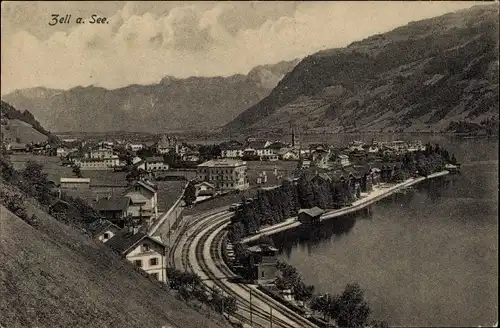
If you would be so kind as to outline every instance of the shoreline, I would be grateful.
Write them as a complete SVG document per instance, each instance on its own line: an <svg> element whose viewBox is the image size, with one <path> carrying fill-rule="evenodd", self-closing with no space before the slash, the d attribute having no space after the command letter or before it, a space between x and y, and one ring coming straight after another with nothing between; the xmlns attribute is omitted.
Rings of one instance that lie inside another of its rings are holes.
<svg viewBox="0 0 500 328"><path fill-rule="evenodd" d="M426 177L411 178L394 185L390 185L384 184L385 188L381 188L381 185L374 186L374 190L367 194L362 198L353 202L351 206L336 210L330 210L321 216L320 221L326 220L352 213L364 208L378 201L391 195L400 190L411 186L426 180L447 175L450 173L445 170L434 173ZM303 224L298 221L298 217L292 217L280 223L260 229L256 234L243 238L240 242L242 245L259 239L266 235L269 236L281 232L298 227Z"/></svg>

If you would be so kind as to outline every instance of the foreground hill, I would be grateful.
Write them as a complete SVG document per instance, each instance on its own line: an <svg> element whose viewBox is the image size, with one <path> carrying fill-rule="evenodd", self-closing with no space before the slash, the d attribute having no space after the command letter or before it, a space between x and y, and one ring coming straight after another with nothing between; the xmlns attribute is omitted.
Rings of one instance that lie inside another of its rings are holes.
<svg viewBox="0 0 500 328"><path fill-rule="evenodd" d="M230 121L243 111L268 95L282 77L294 67L298 60L271 65L259 66L253 69L246 75L235 75L227 77L192 77L185 79L179 79L167 76L160 83L152 85L133 85L118 89L110 90L94 86L73 88L67 91L36 88L20 90L7 95L1 98L21 109L28 108L43 125L56 132L67 131L86 131L93 132L116 131L157 132L172 130L209 129L219 127Z"/></svg>
<svg viewBox="0 0 500 328"><path fill-rule="evenodd" d="M7 144L13 142L26 143L41 143L46 141L50 138L55 138L49 131L45 130L29 111L20 112L6 102L1 101L1 140Z"/></svg>
<svg viewBox="0 0 500 328"><path fill-rule="evenodd" d="M446 131L453 121L481 122L498 115L498 70L499 66L498 55L498 3L487 6L477 6L470 9L412 23L384 34L374 36L340 49L325 50L305 58L289 73L281 81L266 98L239 115L223 129L227 132L247 130L247 132L268 131L279 132L288 128L290 123L297 125L302 132L412 131Z"/></svg>
<svg viewBox="0 0 500 328"><path fill-rule="evenodd" d="M162 289L156 281L147 278L137 272L130 264L113 253L103 244L95 242L73 228L63 224L32 205L28 210L38 216L38 225L33 227L0 205L0 221L2 244L0 255L2 266L0 278L0 327L21 327L59 328L74 327L118 327L122 328L143 327L179 327L188 328L211 327L215 328L228 326L223 320L212 313L201 314L175 298L171 292Z"/></svg>

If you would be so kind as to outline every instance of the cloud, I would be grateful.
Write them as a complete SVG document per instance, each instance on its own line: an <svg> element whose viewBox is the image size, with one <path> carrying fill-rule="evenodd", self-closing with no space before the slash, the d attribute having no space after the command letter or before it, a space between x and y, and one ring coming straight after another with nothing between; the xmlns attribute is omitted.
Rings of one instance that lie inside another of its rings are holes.
<svg viewBox="0 0 500 328"><path fill-rule="evenodd" d="M182 3L166 8L145 9L141 3L127 3L108 18L111 23L102 25L92 24L73 25L65 30L60 27L51 31L47 39L33 30L8 28L9 34L2 29L2 94L21 88L40 86L65 89L80 85L97 85L109 88L116 88L131 84L147 84L159 82L165 75L184 77L195 75L212 76L246 73L255 66L303 57L322 49L342 46L374 34L384 32L411 21L430 17L461 8L470 7L474 3L437 3L315 2L256 2Z"/></svg>

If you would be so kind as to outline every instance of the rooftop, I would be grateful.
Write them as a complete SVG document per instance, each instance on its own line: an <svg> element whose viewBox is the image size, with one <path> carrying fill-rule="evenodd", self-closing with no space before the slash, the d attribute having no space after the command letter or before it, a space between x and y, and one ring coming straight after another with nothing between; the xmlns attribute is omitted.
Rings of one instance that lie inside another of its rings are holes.
<svg viewBox="0 0 500 328"><path fill-rule="evenodd" d="M198 165L198 167L236 167L244 165L246 165L246 162L238 160L230 159L220 159L216 160L211 160Z"/></svg>
<svg viewBox="0 0 500 328"><path fill-rule="evenodd" d="M95 209L98 211L125 211L127 208L130 202L130 198L126 197L117 197L115 198L109 198L111 199L103 198L98 200L95 205Z"/></svg>
<svg viewBox="0 0 500 328"><path fill-rule="evenodd" d="M150 238L147 234L141 231L134 233L128 231L128 228L123 228L117 235L113 236L110 240L106 242L106 245L117 252L121 254L125 254L141 241L146 238L150 239L159 244L162 245L157 239Z"/></svg>
<svg viewBox="0 0 500 328"><path fill-rule="evenodd" d="M96 220L89 226L89 230L91 233L93 237L97 237L99 235L103 232L112 227L118 230L120 230L120 228L109 221L107 220Z"/></svg>
<svg viewBox="0 0 500 328"><path fill-rule="evenodd" d="M247 250L253 253L260 253L264 251L270 252L269 251L273 252L277 252L279 250L274 247L266 244L261 244L263 245L257 245L247 248Z"/></svg>
<svg viewBox="0 0 500 328"><path fill-rule="evenodd" d="M90 183L90 178L65 178L61 177L60 179L60 183Z"/></svg>
<svg viewBox="0 0 500 328"><path fill-rule="evenodd" d="M316 217L322 215L325 211L322 209L318 207L312 207L314 208L305 209L301 209L299 210L299 214L301 213L305 213L310 216L312 217Z"/></svg>

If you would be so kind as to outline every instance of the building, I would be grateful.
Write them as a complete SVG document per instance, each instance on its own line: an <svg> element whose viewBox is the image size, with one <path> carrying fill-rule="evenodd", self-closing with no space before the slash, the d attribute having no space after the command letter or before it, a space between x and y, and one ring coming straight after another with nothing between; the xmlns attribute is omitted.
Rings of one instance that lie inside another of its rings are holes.
<svg viewBox="0 0 500 328"><path fill-rule="evenodd" d="M170 152L171 151L175 151L176 149L177 139L166 136L163 136L156 146L156 150L158 154L166 154Z"/></svg>
<svg viewBox="0 0 500 328"><path fill-rule="evenodd" d="M300 209L299 211L298 218L301 223L306 224L314 224L320 222L320 218L323 213L324 215L324 210L318 207L312 207L314 208L306 209Z"/></svg>
<svg viewBox="0 0 500 328"><path fill-rule="evenodd" d="M163 171L167 171L169 169L169 165L168 164L164 162L164 158L159 156L155 156L153 157L147 157L142 161L138 163L136 163L137 167L137 168L142 169L149 172Z"/></svg>
<svg viewBox="0 0 500 328"><path fill-rule="evenodd" d="M26 153L28 150L28 148L26 144L24 143L9 143L7 146L7 150L13 153Z"/></svg>
<svg viewBox="0 0 500 328"><path fill-rule="evenodd" d="M131 143L127 144L126 148L131 151L136 152L141 150L144 149L144 145L142 144L138 144Z"/></svg>
<svg viewBox="0 0 500 328"><path fill-rule="evenodd" d="M60 188L63 189L90 189L90 178L60 178Z"/></svg>
<svg viewBox="0 0 500 328"><path fill-rule="evenodd" d="M130 198L131 202L129 205L127 215L128 215L134 218L138 218L149 219L158 217L158 208L157 191L155 187L149 183L141 180L142 181L135 181L125 192L124 196Z"/></svg>
<svg viewBox="0 0 500 328"><path fill-rule="evenodd" d="M112 170L117 167L120 167L120 161L118 155L112 155L112 157L102 158L84 158L79 160L75 160L75 164L80 167L81 170Z"/></svg>
<svg viewBox="0 0 500 328"><path fill-rule="evenodd" d="M249 253L249 271L250 279L254 280L258 284L273 284L278 275L277 262L277 254L278 250L275 248L266 244L262 244L246 248Z"/></svg>
<svg viewBox="0 0 500 328"><path fill-rule="evenodd" d="M131 199L127 197L112 197L108 198L101 198L95 203L94 207L97 212L101 217L118 224L123 225L124 221L127 216L129 207L131 206Z"/></svg>
<svg viewBox="0 0 500 328"><path fill-rule="evenodd" d="M149 236L137 228L127 227L111 238L105 244L119 254L123 256L129 261L139 268L150 274L158 280L165 283L167 282L166 269L166 248L159 238Z"/></svg>
<svg viewBox="0 0 500 328"><path fill-rule="evenodd" d="M206 181L214 184L217 189L222 190L243 190L249 188L249 183L247 175L247 169L246 162L232 159L222 159L218 160L210 160L197 166L197 177L199 181Z"/></svg>
<svg viewBox="0 0 500 328"><path fill-rule="evenodd" d="M216 189L214 184L204 181L195 184L196 192L196 196L199 197L205 196L209 196L213 197L216 193Z"/></svg>
<svg viewBox="0 0 500 328"><path fill-rule="evenodd" d="M290 149L285 148L280 150L279 155L283 160L299 160L300 155L299 157L298 151L297 151Z"/></svg>
<svg viewBox="0 0 500 328"><path fill-rule="evenodd" d="M100 149L91 150L88 156L91 159L100 159L111 158L113 155L113 150L108 148L98 148Z"/></svg>
<svg viewBox="0 0 500 328"><path fill-rule="evenodd" d="M221 157L224 158L242 158L244 154L244 149L241 147L243 146L224 146L221 150Z"/></svg>
<svg viewBox="0 0 500 328"><path fill-rule="evenodd" d="M56 156L60 157L64 157L68 155L69 153L69 149L65 147L58 147L56 150Z"/></svg>
<svg viewBox="0 0 500 328"><path fill-rule="evenodd" d="M338 156L337 160L337 164L338 164L342 167L346 167L350 165L349 157L346 155L342 154Z"/></svg>
<svg viewBox="0 0 500 328"><path fill-rule="evenodd" d="M90 225L89 230L92 235L92 239L98 240L105 243L114 236L119 233L121 229L119 227L107 220L97 220Z"/></svg>
<svg viewBox="0 0 500 328"><path fill-rule="evenodd" d="M276 158L277 160L277 156L274 152L272 148L268 148L268 146L272 144L271 143L267 141L263 140L259 140L255 141L252 141L247 144L247 146L244 151L244 155L255 156L259 156L261 160L265 160L271 158Z"/></svg>
<svg viewBox="0 0 500 328"><path fill-rule="evenodd" d="M200 152L191 150L181 155L181 160L183 161L194 162L198 162L200 159Z"/></svg>

